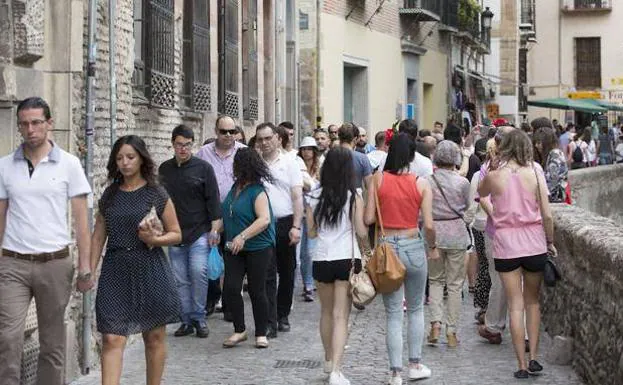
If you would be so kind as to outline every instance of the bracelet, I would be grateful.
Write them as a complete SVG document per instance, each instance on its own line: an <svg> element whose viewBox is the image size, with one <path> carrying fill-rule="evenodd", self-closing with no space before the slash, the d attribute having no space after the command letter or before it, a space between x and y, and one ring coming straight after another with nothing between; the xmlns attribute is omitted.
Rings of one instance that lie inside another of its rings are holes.
<svg viewBox="0 0 623 385"><path fill-rule="evenodd" d="M247 238L246 237L244 234L244 233L241 232L239 235L242 239L244 241L246 241Z"/></svg>

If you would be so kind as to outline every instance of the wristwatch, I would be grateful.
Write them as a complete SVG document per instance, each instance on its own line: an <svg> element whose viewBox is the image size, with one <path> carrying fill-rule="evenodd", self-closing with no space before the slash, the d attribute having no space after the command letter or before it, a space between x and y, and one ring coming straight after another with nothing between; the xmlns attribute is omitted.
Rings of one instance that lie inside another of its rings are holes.
<svg viewBox="0 0 623 385"><path fill-rule="evenodd" d="M87 281L91 279L92 275L91 271L86 273L78 273L77 278L77 280L82 281Z"/></svg>

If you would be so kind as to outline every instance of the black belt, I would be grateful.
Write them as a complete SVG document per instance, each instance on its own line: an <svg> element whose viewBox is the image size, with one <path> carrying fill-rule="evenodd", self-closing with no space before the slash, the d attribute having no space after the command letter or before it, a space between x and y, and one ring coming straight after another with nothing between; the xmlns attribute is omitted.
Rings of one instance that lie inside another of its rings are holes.
<svg viewBox="0 0 623 385"><path fill-rule="evenodd" d="M2 256L14 258L27 261L43 263L48 262L53 260L65 258L69 256L69 249L70 248L66 247L62 249L54 252L24 254L5 249L2 249Z"/></svg>

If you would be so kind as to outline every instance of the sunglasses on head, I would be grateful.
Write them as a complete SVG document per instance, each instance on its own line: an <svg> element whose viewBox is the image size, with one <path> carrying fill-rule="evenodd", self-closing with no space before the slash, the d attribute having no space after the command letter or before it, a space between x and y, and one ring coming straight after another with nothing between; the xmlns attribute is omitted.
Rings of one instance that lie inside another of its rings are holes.
<svg viewBox="0 0 623 385"><path fill-rule="evenodd" d="M228 134L233 136L234 135L238 132L237 131L236 129L226 130L228 129L219 129L219 133L222 135L226 135Z"/></svg>

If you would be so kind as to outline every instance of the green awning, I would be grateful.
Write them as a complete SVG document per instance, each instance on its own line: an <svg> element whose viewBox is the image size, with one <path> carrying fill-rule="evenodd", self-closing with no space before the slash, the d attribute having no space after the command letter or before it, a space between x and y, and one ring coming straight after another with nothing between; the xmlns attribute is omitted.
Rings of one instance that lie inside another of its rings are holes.
<svg viewBox="0 0 623 385"><path fill-rule="evenodd" d="M533 100L528 100L528 105L545 108L569 110L592 113L607 112L608 109L596 104L585 101L589 99L552 98L551 99Z"/></svg>
<svg viewBox="0 0 623 385"><path fill-rule="evenodd" d="M623 105L615 104L607 101L594 99L580 99L583 101L605 108L609 111L623 111Z"/></svg>

